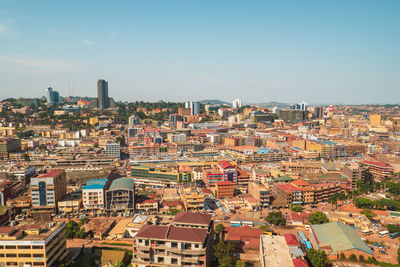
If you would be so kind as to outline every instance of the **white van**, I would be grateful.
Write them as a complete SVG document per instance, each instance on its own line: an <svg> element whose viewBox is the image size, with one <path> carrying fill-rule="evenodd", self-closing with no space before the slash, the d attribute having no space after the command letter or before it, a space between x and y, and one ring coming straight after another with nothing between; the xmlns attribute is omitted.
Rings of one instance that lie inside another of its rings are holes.
<svg viewBox="0 0 400 267"><path fill-rule="evenodd" d="M383 231L378 232L378 236L381 237L388 236L389 235L389 231L385 230Z"/></svg>

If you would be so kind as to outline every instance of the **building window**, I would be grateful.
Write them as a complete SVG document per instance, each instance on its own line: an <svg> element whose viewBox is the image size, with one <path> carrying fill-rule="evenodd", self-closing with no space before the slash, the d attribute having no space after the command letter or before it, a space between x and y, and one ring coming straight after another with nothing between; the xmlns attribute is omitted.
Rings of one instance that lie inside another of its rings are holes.
<svg viewBox="0 0 400 267"><path fill-rule="evenodd" d="M43 249L43 246L34 246L36 245L32 246L32 249Z"/></svg>
<svg viewBox="0 0 400 267"><path fill-rule="evenodd" d="M7 246L6 244L5 249L16 249L16 246L9 246L11 245Z"/></svg>
<svg viewBox="0 0 400 267"><path fill-rule="evenodd" d="M33 254L33 257L36 258L43 258L44 256L44 254Z"/></svg>
<svg viewBox="0 0 400 267"><path fill-rule="evenodd" d="M178 264L178 260L174 258L171 258L171 264Z"/></svg>

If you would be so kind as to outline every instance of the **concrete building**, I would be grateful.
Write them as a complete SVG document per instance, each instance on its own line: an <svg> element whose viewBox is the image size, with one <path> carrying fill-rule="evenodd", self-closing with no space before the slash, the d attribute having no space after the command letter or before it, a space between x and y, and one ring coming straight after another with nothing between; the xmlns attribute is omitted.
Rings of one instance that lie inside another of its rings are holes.
<svg viewBox="0 0 400 267"><path fill-rule="evenodd" d="M248 191L249 195L250 195L256 199L259 204L260 207L267 207L271 204L272 196L272 191L259 181L250 181L248 185Z"/></svg>
<svg viewBox="0 0 400 267"><path fill-rule="evenodd" d="M218 181L220 182L216 182L216 187L215 191L217 199L218 198L233 198L234 194L234 186L233 182L229 181Z"/></svg>
<svg viewBox="0 0 400 267"><path fill-rule="evenodd" d="M134 210L135 206L135 188L134 179L130 178L119 178L112 181L112 182L108 190L106 190L106 209L109 210L125 211L126 210Z"/></svg>
<svg viewBox="0 0 400 267"><path fill-rule="evenodd" d="M292 123L301 122L307 120L308 116L308 112L307 110L291 109L283 109L279 110L279 119L281 119L286 122Z"/></svg>
<svg viewBox="0 0 400 267"><path fill-rule="evenodd" d="M200 104L199 102L195 102L189 101L191 102L185 102L185 107L186 109L190 109L191 113L190 115L195 115L200 114Z"/></svg>
<svg viewBox="0 0 400 267"><path fill-rule="evenodd" d="M107 189L108 183L109 182L107 178L103 179L94 179L88 180L85 186L84 185L82 191L83 205L84 209L89 210L100 210L104 208L105 200L105 190Z"/></svg>
<svg viewBox="0 0 400 267"><path fill-rule="evenodd" d="M65 232L66 224L63 222L47 229L35 225L11 227L0 227L0 256L0 266L58 266L65 260L66 254L66 241Z"/></svg>
<svg viewBox="0 0 400 267"><path fill-rule="evenodd" d="M195 213L179 212L170 225L145 225L140 228L135 237L132 263L134 267L145 266L165 266L169 267L182 266L200 266L209 267L213 258L212 248L213 244L213 222L210 214Z"/></svg>
<svg viewBox="0 0 400 267"><path fill-rule="evenodd" d="M352 254L356 254L357 258L362 254L366 260L369 257L373 257L373 253L368 246L360 237L351 226L347 225L337 222L329 222L329 223L318 225L311 225L310 230L311 241L316 249L320 250L324 250L327 254L330 260L337 260L340 254L344 253L347 258Z"/></svg>
<svg viewBox="0 0 400 267"><path fill-rule="evenodd" d="M60 103L60 97L58 92L53 90L53 88L52 87L48 87L46 90L46 96L47 104L52 105L50 104L55 104Z"/></svg>
<svg viewBox="0 0 400 267"><path fill-rule="evenodd" d="M101 109L105 109L109 108L110 104L108 93L108 82L102 79L99 79L97 83L97 87L98 103L98 108Z"/></svg>
<svg viewBox="0 0 400 267"><path fill-rule="evenodd" d="M352 184L352 189L356 189L356 181L361 179L362 177L362 170L358 164L353 164L349 165L345 165L343 169L343 174L346 176L351 180Z"/></svg>
<svg viewBox="0 0 400 267"><path fill-rule="evenodd" d="M263 267L283 266L288 267L293 267L295 266L293 262L292 258L289 252L289 248L286 242L285 237L281 236L262 235L260 238L260 252L259 250L260 258L260 266Z"/></svg>
<svg viewBox="0 0 400 267"><path fill-rule="evenodd" d="M241 100L237 98L238 99L234 99L232 105L233 108L241 108L242 104Z"/></svg>
<svg viewBox="0 0 400 267"><path fill-rule="evenodd" d="M32 207L33 211L32 213L35 221L46 221L50 219L50 214L56 211L58 202L65 197L66 193L66 175L65 170L59 169L54 169L45 174L39 175L41 176L31 178L31 193Z"/></svg>
<svg viewBox="0 0 400 267"><path fill-rule="evenodd" d="M195 190L197 189L190 187L186 188L182 188L182 192L181 197L186 211L190 211L191 212L196 211L200 211L204 209L205 199L205 194L199 189Z"/></svg>
<svg viewBox="0 0 400 267"><path fill-rule="evenodd" d="M105 149L106 156L111 157L117 158L120 159L121 153L121 147L119 143L115 142L111 142L106 144L106 151Z"/></svg>
<svg viewBox="0 0 400 267"><path fill-rule="evenodd" d="M19 139L10 138L6 138L4 139L0 139L0 160L7 160L9 156L9 153L13 152L18 151L21 149L21 140Z"/></svg>

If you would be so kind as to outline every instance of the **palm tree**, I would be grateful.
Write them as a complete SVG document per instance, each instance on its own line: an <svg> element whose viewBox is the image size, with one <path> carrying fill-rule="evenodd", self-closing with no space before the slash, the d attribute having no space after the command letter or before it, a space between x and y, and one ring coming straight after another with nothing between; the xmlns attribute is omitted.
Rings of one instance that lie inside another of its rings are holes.
<svg viewBox="0 0 400 267"><path fill-rule="evenodd" d="M334 204L337 204L337 197L334 195L330 196L328 199L328 204L329 202L332 206L332 211L333 209Z"/></svg>

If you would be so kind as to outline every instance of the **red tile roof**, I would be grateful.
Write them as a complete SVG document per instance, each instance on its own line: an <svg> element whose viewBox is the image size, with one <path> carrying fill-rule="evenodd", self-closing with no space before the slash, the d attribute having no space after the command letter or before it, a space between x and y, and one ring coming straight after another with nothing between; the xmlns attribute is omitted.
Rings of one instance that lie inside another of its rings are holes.
<svg viewBox="0 0 400 267"><path fill-rule="evenodd" d="M300 191L300 187L299 189L298 187L291 184L279 184L275 186L282 188L280 189L282 189L286 191Z"/></svg>
<svg viewBox="0 0 400 267"><path fill-rule="evenodd" d="M284 237L288 246L294 246L298 247L300 246L295 235L293 234L284 234Z"/></svg>
<svg viewBox="0 0 400 267"><path fill-rule="evenodd" d="M297 180L296 180L292 182L291 183L296 186L309 186L310 184L301 179Z"/></svg>
<svg viewBox="0 0 400 267"><path fill-rule="evenodd" d="M360 163L364 164L369 165L380 167L387 168L392 168L392 166L383 162L373 161L361 161Z"/></svg>
<svg viewBox="0 0 400 267"><path fill-rule="evenodd" d="M57 175L64 170L60 169L54 169L46 173L39 176L39 178L49 178L53 177Z"/></svg>
<svg viewBox="0 0 400 267"><path fill-rule="evenodd" d="M154 239L165 239L168 231L169 226L151 225L146 225L148 224L144 225L140 228L135 237L147 238Z"/></svg>
<svg viewBox="0 0 400 267"><path fill-rule="evenodd" d="M231 181L219 181L215 183L217 184L215 185L219 186L223 186L227 185L226 186L230 185L232 186L235 184Z"/></svg>
<svg viewBox="0 0 400 267"><path fill-rule="evenodd" d="M211 220L212 216L211 214L201 213L192 213L186 212L180 211L182 212L177 213L175 217L174 218L173 223L195 224L198 225L209 225L209 224Z"/></svg>
<svg viewBox="0 0 400 267"><path fill-rule="evenodd" d="M168 239L177 240L182 241L197 242L203 243L207 235L207 229L194 228L188 227L179 227L171 226L168 235Z"/></svg>
<svg viewBox="0 0 400 267"><path fill-rule="evenodd" d="M207 229L194 228L188 227L162 226L158 225L149 225L145 224L147 225L143 225L137 233L135 237L143 238L169 240L193 242L203 243L207 235Z"/></svg>
<svg viewBox="0 0 400 267"><path fill-rule="evenodd" d="M218 164L221 168L225 170L225 169L230 167L233 168L235 167L230 163L227 161L221 161L219 162L218 163Z"/></svg>
<svg viewBox="0 0 400 267"><path fill-rule="evenodd" d="M295 267L308 267L308 266L307 262L303 259L292 259L294 266Z"/></svg>

